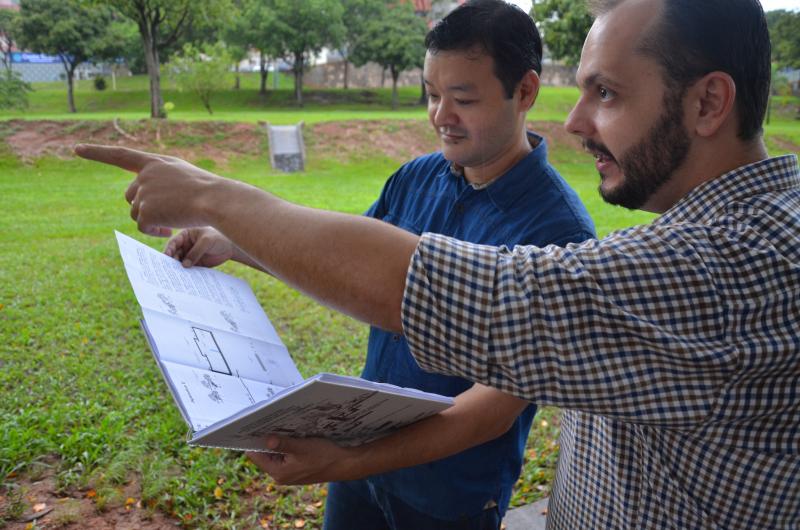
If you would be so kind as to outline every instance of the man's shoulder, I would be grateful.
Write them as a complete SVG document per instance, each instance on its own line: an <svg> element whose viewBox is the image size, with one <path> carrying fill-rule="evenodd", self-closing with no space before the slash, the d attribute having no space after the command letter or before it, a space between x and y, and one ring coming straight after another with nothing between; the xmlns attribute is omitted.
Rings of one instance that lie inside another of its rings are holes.
<svg viewBox="0 0 800 530"><path fill-rule="evenodd" d="M418 177L427 177L437 175L450 168L450 162L446 160L440 150L422 155L407 162L401 168L400 173L406 175L411 178Z"/></svg>

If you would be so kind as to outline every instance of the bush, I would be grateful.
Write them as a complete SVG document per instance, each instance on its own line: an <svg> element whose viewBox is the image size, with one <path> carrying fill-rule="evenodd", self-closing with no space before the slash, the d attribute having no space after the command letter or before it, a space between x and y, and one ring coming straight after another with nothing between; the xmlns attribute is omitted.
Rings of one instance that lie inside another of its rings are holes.
<svg viewBox="0 0 800 530"><path fill-rule="evenodd" d="M21 110L27 108L28 104L28 94L32 89L30 84L22 80L20 74L11 70L6 70L0 74L0 109L17 109Z"/></svg>
<svg viewBox="0 0 800 530"><path fill-rule="evenodd" d="M94 79L94 86L96 90L101 91L105 90L107 87L107 83L105 77L101 76L96 76Z"/></svg>

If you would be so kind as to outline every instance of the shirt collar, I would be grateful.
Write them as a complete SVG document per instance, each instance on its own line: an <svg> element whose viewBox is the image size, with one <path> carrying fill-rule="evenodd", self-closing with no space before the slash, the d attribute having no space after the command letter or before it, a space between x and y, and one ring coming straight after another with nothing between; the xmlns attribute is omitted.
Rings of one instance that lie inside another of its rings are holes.
<svg viewBox="0 0 800 530"><path fill-rule="evenodd" d="M495 206L502 211L506 210L530 188L532 179L541 174L547 164L547 147L546 140L541 136L531 131L526 131L530 144L535 147L527 155L507 171L484 186L475 189L485 191ZM451 178L457 178L466 181L461 168L451 162L448 173ZM467 182L467 186L475 187Z"/></svg>
<svg viewBox="0 0 800 530"><path fill-rule="evenodd" d="M734 202L750 196L800 187L800 172L796 155L786 155L778 157L771 158L741 167L717 177L698 186L655 221L656 224L691 223L704 224L718 217L724 208Z"/></svg>

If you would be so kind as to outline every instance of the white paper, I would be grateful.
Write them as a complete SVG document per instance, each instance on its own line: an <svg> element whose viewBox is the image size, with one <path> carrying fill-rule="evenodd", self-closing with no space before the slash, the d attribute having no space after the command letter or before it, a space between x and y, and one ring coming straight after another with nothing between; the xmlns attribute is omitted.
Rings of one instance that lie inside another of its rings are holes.
<svg viewBox="0 0 800 530"><path fill-rule="evenodd" d="M182 413L193 432L190 444L264 451L264 436L271 432L295 436L322 436L347 444L362 443L452 406L453 399L351 377L323 374L304 380L247 283L218 271L197 267L185 269L175 260L129 237L117 233L122 258L135 294L142 308L142 325L157 362Z"/></svg>
<svg viewBox="0 0 800 530"><path fill-rule="evenodd" d="M116 232L122 258L136 297L142 307L183 319L204 323L213 327L277 344L282 344L278 336L247 283L242 280L212 269L201 267L184 268L178 261L145 245L123 234Z"/></svg>

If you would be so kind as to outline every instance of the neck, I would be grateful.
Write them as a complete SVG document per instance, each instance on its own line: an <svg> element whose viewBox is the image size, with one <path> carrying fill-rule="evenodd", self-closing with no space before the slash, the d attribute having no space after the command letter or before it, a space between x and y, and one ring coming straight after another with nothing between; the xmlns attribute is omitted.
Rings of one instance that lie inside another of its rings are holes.
<svg viewBox="0 0 800 530"><path fill-rule="evenodd" d="M685 163L665 185L640 209L660 214L667 210L698 186L736 169L769 158L762 137L752 140L745 143L737 138L733 138L725 142L716 141L712 143L700 140L692 147Z"/></svg>
<svg viewBox="0 0 800 530"><path fill-rule="evenodd" d="M478 166L463 167L464 178L470 183L477 185L485 185L499 177L509 170L532 151L533 147L528 138L527 133L523 130L517 141L508 145L506 149L493 159L486 162Z"/></svg>

